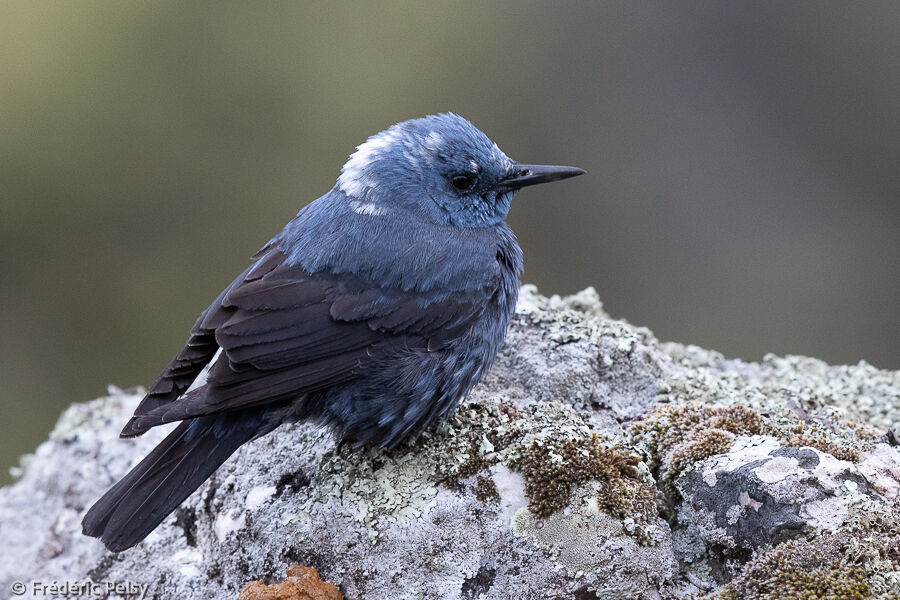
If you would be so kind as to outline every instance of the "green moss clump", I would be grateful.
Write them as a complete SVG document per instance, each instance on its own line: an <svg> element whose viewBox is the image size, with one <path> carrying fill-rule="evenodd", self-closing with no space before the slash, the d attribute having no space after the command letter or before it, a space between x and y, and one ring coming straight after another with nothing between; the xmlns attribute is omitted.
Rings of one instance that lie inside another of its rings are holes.
<svg viewBox="0 0 900 600"><path fill-rule="evenodd" d="M716 428L690 432L681 443L675 445L665 457L663 461L663 481L666 486L671 486L676 478L692 464L709 457L728 452L735 438L732 432Z"/></svg>
<svg viewBox="0 0 900 600"><path fill-rule="evenodd" d="M823 532L811 538L790 540L771 548L758 550L744 566L739 575L716 592L700 599L709 600L900 600L900 588L897 583L900 572L900 503L896 500L884 505L865 501L857 507L859 514L844 524L840 530Z"/></svg>
<svg viewBox="0 0 900 600"><path fill-rule="evenodd" d="M688 466L711 456L727 452L736 435L761 433L763 426L763 419L757 411L741 406L718 407L695 403L680 405L664 405L654 410L646 417L631 427L630 434L636 443L646 448L653 468L662 468L662 481L670 492L674 490L672 483Z"/></svg>
<svg viewBox="0 0 900 600"><path fill-rule="evenodd" d="M826 552L825 556L819 555L816 543L795 540L786 542L751 559L738 577L709 599L728 600L863 600L870 598L871 590L864 571Z"/></svg>
<svg viewBox="0 0 900 600"><path fill-rule="evenodd" d="M574 485L590 481L600 482L597 499L599 508L619 518L630 517L638 523L646 522L657 515L656 496L655 488L641 479L637 468L640 458L630 451L619 446L608 446L603 444L598 436L594 435L585 438L558 441L549 439L537 440L527 447L513 463L513 467L523 474L530 509L539 517L544 518L567 506Z"/></svg>
<svg viewBox="0 0 900 600"><path fill-rule="evenodd" d="M601 482L601 487L598 493L598 505L600 509L620 518L630 517L634 518L643 515L655 515L657 511L657 496L655 487L645 482L630 478L620 478L609 481Z"/></svg>
<svg viewBox="0 0 900 600"><path fill-rule="evenodd" d="M495 483L492 478L479 475L476 477L476 481L474 485L474 494L477 499L482 502L494 501L495 502L499 501L500 496Z"/></svg>
<svg viewBox="0 0 900 600"><path fill-rule="evenodd" d="M795 447L811 447L831 455L838 459L853 462L859 462L863 453L871 450L872 446L869 440L872 439L870 432L852 423L834 421L830 427L814 422L799 422L789 429L781 428L773 428L772 434L781 439L784 445Z"/></svg>
<svg viewBox="0 0 900 600"><path fill-rule="evenodd" d="M831 455L838 459L857 463L860 459L860 451L854 448L843 446L839 444L818 436L806 434L793 434L784 441L785 445L796 447L811 447Z"/></svg>
<svg viewBox="0 0 900 600"><path fill-rule="evenodd" d="M435 477L435 481L450 488L457 488L461 486L461 481L479 473L483 470L488 468L497 462L496 458L487 459L480 450L475 440L470 440L468 448L466 451L466 460L460 465L453 469L446 471L439 471Z"/></svg>

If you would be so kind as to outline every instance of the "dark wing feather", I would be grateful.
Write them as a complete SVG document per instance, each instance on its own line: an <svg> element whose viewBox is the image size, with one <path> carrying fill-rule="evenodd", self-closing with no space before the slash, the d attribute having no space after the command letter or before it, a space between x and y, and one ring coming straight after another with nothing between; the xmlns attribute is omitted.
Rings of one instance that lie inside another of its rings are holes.
<svg viewBox="0 0 900 600"><path fill-rule="evenodd" d="M131 437L142 434L147 429L138 429L136 426L138 415L149 413L175 401L185 392L218 351L219 345L215 338L215 331L217 324L217 318L221 318L218 308L224 296L240 281L247 277L252 268L257 267L259 262L243 273L217 297L215 301L200 315L193 327L191 335L185 346L154 382L121 433L121 437Z"/></svg>
<svg viewBox="0 0 900 600"><path fill-rule="evenodd" d="M296 399L302 395L352 380L375 346L382 348L392 345L436 351L455 338L480 315L491 291L488 287L438 300L422 294L394 289L382 289L363 278L348 274L310 273L287 262L284 254L274 249L267 252L229 286L201 316L186 347L161 376L122 433L134 436L162 423ZM206 385L182 394L220 346L224 352L210 367Z"/></svg>

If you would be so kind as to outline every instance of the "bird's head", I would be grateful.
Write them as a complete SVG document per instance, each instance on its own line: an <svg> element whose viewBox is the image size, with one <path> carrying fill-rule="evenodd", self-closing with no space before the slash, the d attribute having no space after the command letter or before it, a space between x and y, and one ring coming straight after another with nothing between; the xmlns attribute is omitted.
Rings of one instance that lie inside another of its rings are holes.
<svg viewBox="0 0 900 600"><path fill-rule="evenodd" d="M510 159L483 133L463 117L448 113L401 122L369 138L347 161L337 182L337 188L347 196L353 210L362 214L383 215L396 211L406 211L431 222L462 227L483 227L498 224L506 218L512 198L521 187L572 177L585 172L575 167L524 165Z"/></svg>

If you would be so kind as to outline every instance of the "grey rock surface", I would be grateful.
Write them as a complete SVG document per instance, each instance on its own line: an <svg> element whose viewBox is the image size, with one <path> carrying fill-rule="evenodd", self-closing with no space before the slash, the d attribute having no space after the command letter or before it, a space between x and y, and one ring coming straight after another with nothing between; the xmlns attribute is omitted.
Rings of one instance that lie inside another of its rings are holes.
<svg viewBox="0 0 900 600"><path fill-rule="evenodd" d="M21 581L29 598L35 585L92 585L97 597L107 584L132 585L106 597L233 599L250 580L279 581L292 562L313 567L348 599L520 599L791 598L790 585L769 596L771 585L759 572L791 575L796 585L850 586L872 598L895 598L900 586L900 453L900 372L880 371L869 365L830 366L812 358L767 356L761 363L746 363L695 347L657 341L649 330L608 318L592 289L566 298L545 298L526 285L506 343L490 375L476 388L451 421L391 452L339 448L327 433L308 425L287 426L242 448L144 542L125 553L111 554L96 540L80 535L80 517L96 498L167 433L161 429L138 439L121 440L116 436L141 396L116 389L110 396L68 408L46 441L16 469L19 481L0 490L0 597ZM808 544L829 559L812 565L787 558L797 554L796 544Z"/></svg>

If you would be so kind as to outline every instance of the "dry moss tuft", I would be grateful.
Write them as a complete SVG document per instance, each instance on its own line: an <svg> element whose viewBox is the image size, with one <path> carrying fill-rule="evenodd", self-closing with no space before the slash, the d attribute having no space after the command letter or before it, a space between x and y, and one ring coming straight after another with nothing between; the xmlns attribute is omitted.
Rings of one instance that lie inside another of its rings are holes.
<svg viewBox="0 0 900 600"><path fill-rule="evenodd" d="M474 494L477 499L482 502L494 501L495 502L500 500L500 496L495 483L492 478L479 475L476 479L474 486Z"/></svg>
<svg viewBox="0 0 900 600"><path fill-rule="evenodd" d="M670 492L673 482L689 465L714 455L727 452L736 435L761 433L764 421L757 411L741 406L718 407L695 403L682 405L664 405L654 410L646 417L631 427L630 433L635 442L647 449L653 468L662 468L662 481Z"/></svg>
<svg viewBox="0 0 900 600"><path fill-rule="evenodd" d="M805 541L788 541L764 553L754 556L745 567L740 575L716 594L707 598L721 600L864 600L870 598L870 588L863 570L849 564L837 557L820 555L816 544Z"/></svg>
<svg viewBox="0 0 900 600"><path fill-rule="evenodd" d="M795 539L755 553L734 580L700 600L900 600L900 551L900 521L897 502L885 506L864 506L860 518L847 522L840 530L824 532L810 539Z"/></svg>
<svg viewBox="0 0 900 600"><path fill-rule="evenodd" d="M343 596L335 586L325 581L321 580L316 570L310 567L293 564L286 569L286 581L269 585L265 585L258 581L253 581L244 585L239 594L238 600L343 600Z"/></svg>
<svg viewBox="0 0 900 600"><path fill-rule="evenodd" d="M439 471L435 476L435 481L450 488L459 488L462 484L462 480L466 479L490 467L497 462L496 458L487 459L478 447L478 443L474 440L470 440L468 448L465 452L466 459L463 463L453 468L446 471Z"/></svg>
<svg viewBox="0 0 900 600"><path fill-rule="evenodd" d="M800 422L787 431L775 429L772 433L781 439L784 445L796 447L811 447L831 455L838 459L853 462L859 462L862 453L871 450L871 435L867 430L850 423L840 423L836 422L830 427L814 422L806 423Z"/></svg>
<svg viewBox="0 0 900 600"><path fill-rule="evenodd" d="M681 443L675 445L663 459L663 480L665 484L669 485L692 464L708 457L727 452L730 448L735 438L734 433L721 429L714 428L690 432Z"/></svg>
<svg viewBox="0 0 900 600"><path fill-rule="evenodd" d="M604 445L596 434L589 437L571 440L535 440L513 463L513 467L522 473L525 483L525 493L529 500L529 507L536 516L544 518L565 507L568 503L574 486L581 483L596 481L600 483L597 499L599 508L619 518L631 517L638 524L647 522L658 514L655 488L640 477L637 466L641 459L625 447ZM634 534L641 540L641 529L637 527Z"/></svg>

